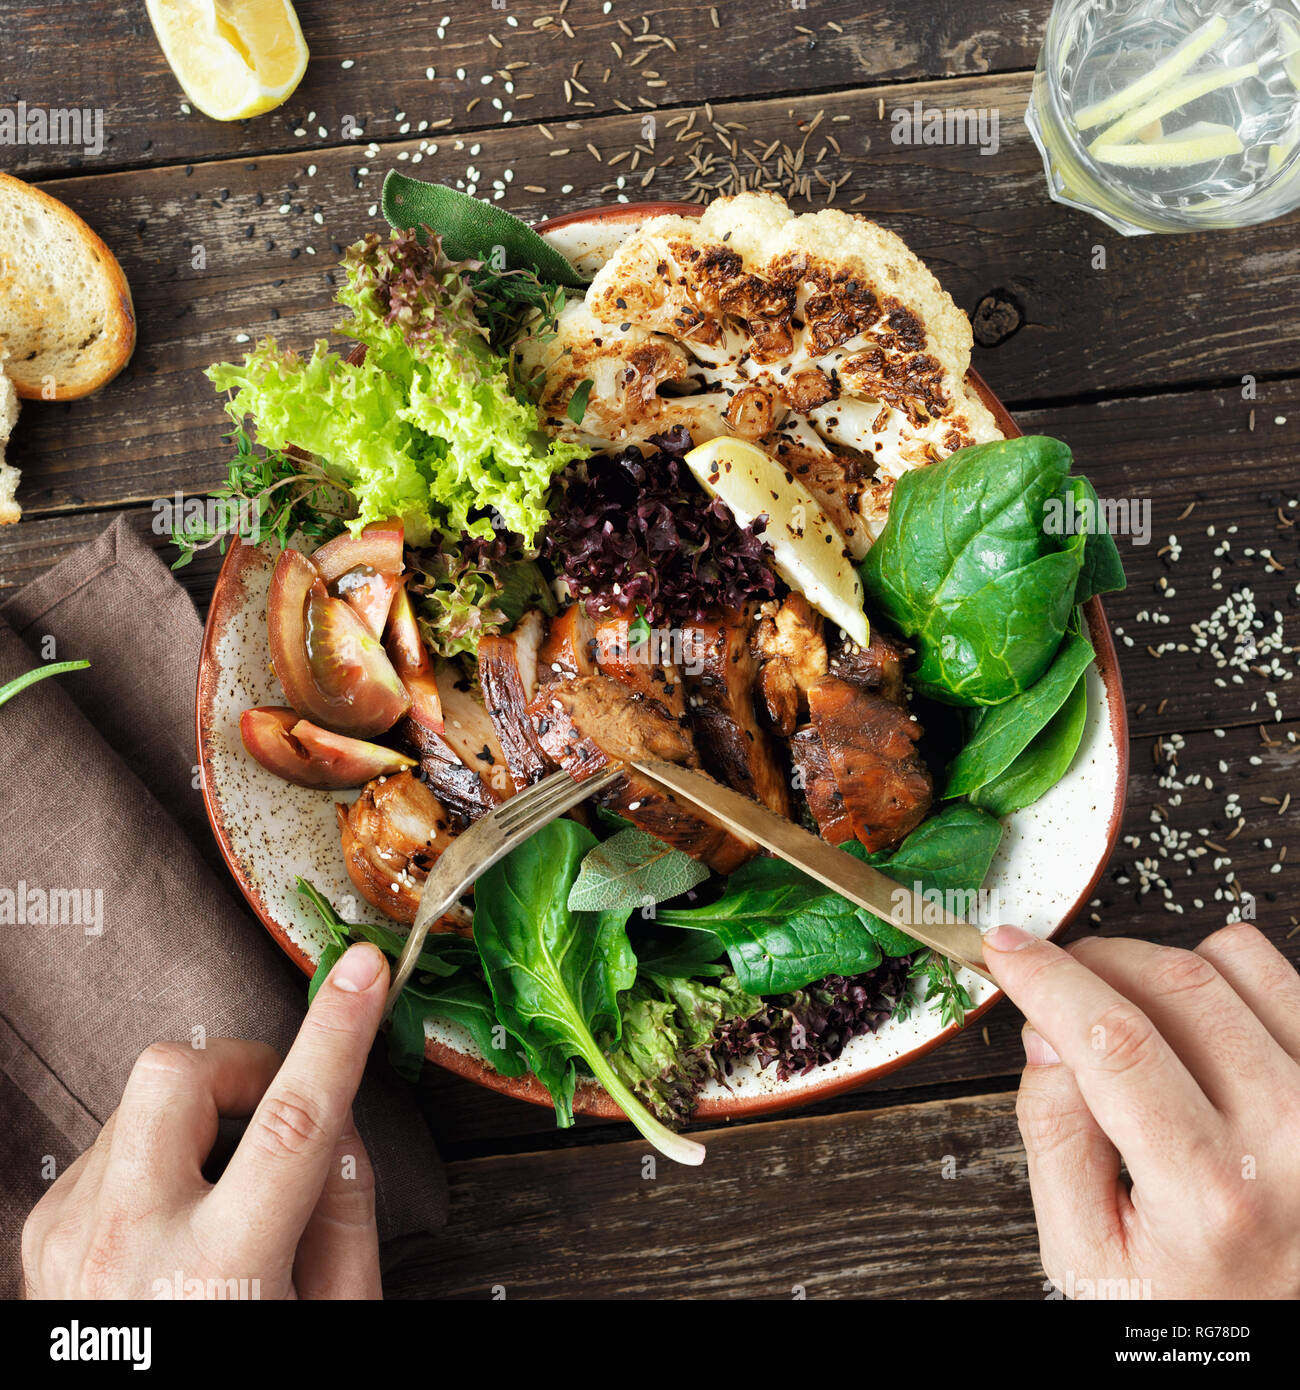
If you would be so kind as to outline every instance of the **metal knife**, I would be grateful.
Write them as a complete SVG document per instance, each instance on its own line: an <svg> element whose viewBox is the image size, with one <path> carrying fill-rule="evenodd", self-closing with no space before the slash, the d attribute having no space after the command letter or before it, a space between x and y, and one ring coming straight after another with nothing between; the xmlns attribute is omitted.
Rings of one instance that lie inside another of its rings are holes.
<svg viewBox="0 0 1300 1390"><path fill-rule="evenodd" d="M941 910L915 892L744 795L701 774L675 764L651 760L632 760L630 764L645 776L680 797L704 809L741 836L749 838L859 906L894 925L962 967L994 983L983 962L982 937L977 927Z"/></svg>

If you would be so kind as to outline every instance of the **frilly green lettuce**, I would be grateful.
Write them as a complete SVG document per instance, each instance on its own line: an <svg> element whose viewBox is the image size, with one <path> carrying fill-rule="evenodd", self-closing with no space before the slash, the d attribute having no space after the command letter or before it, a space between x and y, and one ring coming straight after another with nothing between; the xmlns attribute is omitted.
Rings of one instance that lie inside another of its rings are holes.
<svg viewBox="0 0 1300 1390"><path fill-rule="evenodd" d="M293 446L311 453L354 499L357 515L348 523L356 532L369 522L400 514L410 543L493 536L495 524L519 535L529 548L548 519L546 496L552 477L586 449L548 437L539 425L536 408L512 395L503 360L492 354L473 313L473 298L461 275L462 264L446 260L435 233L421 246L414 233L398 232L387 243L373 234L347 252L348 281L336 298L350 314L339 330L367 346L364 362L354 365L319 340L307 358L282 350L271 337L257 344L241 364L217 364L207 372L217 389L233 393L227 409L237 423L251 415L261 444L274 450Z"/></svg>

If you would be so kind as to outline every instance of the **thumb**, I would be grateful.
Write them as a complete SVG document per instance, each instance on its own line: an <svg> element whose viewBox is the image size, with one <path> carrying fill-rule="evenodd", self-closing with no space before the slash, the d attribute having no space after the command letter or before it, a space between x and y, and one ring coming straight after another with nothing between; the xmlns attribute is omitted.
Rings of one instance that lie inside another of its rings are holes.
<svg viewBox="0 0 1300 1390"><path fill-rule="evenodd" d="M1017 1119L1027 1152L1029 1182L1039 1229L1042 1262L1048 1275L1057 1282L1066 1270L1096 1269L1099 1255L1106 1253L1106 1273L1123 1253L1121 1202L1129 1201L1119 1182L1120 1155L1088 1109L1074 1077L1044 1038L1027 1023L1021 1033L1027 1058L1017 1099Z"/></svg>

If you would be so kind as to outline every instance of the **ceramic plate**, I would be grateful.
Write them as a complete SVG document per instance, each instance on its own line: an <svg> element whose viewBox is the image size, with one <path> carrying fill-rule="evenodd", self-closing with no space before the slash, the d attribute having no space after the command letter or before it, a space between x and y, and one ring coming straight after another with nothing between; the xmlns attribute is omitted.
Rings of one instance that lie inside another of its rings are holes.
<svg viewBox="0 0 1300 1390"><path fill-rule="evenodd" d="M333 803L357 795L300 789L277 779L247 756L239 737L239 715L250 706L284 702L270 669L266 630L266 602L273 557L258 548L235 543L220 571L205 631L197 691L197 737L206 808L225 860L251 906L282 948L309 975L325 942L325 933L294 889L299 874L317 884L347 920L384 920L358 896L344 869ZM1113 646L1101 604L1094 598L1085 610L1098 662L1088 672L1088 717L1079 752L1068 774L1038 803L1005 819L1005 834L985 886L996 895L1003 918L1045 937L1060 931L1086 904L1116 842L1123 813L1128 749L1124 699ZM697 1119L735 1118L805 1104L862 1084L932 1049L954 1034L923 1009L851 1042L837 1061L783 1082L751 1062L738 1068L727 1088L711 1082L701 1095ZM643 219L669 212L699 215L698 205L658 203L609 207L564 215L539 228L582 269L592 272ZM501 1092L549 1107L549 1095L533 1077L502 1078L487 1064L465 1031L438 1020L427 1027L426 1055L439 1066ZM597 1083L579 1083L574 1110L585 1115L616 1117L620 1113ZM993 986L966 971L961 974L976 1007L967 1027L1000 996ZM974 371L968 383L994 412L1008 437L1020 431Z"/></svg>

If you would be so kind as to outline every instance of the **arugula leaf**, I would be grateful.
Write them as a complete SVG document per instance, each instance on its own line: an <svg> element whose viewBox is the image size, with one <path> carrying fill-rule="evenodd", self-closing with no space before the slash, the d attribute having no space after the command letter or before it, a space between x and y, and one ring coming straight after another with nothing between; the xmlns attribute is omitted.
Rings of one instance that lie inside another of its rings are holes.
<svg viewBox="0 0 1300 1390"><path fill-rule="evenodd" d="M1030 687L1049 666L1068 625L1084 556L1084 535L1070 536L1062 549L1044 527L1044 504L1064 491L1072 456L1064 443L1044 437L1030 436L963 448L942 462L907 472L896 484L886 525L860 569L864 587L880 612L914 643L918 661L909 678L916 689L940 702L963 705L998 704Z"/></svg>
<svg viewBox="0 0 1300 1390"><path fill-rule="evenodd" d="M1034 803L1063 777L1073 761L1081 740L1087 717L1087 672L1080 676L1063 704L1007 768L969 794L970 801L997 816L1002 816Z"/></svg>
<svg viewBox="0 0 1300 1390"><path fill-rule="evenodd" d="M722 898L700 908L660 911L657 924L712 932L723 944L741 987L749 993L764 996L791 992L830 974L853 976L875 967L883 958L909 955L923 948L895 925L846 901L780 859L753 859L730 877ZM983 881L1002 833L998 821L974 807L950 807L922 825L894 853L870 855L856 842L843 848L905 885L945 891L977 889Z"/></svg>
<svg viewBox="0 0 1300 1390"><path fill-rule="evenodd" d="M982 711L973 734L949 765L943 796L950 798L969 794L1007 770L1068 699L1095 655L1089 641L1081 633L1072 631L1046 674L1020 695L1004 703Z"/></svg>
<svg viewBox="0 0 1300 1390"><path fill-rule="evenodd" d="M583 859L578 876L569 892L568 905L573 910L602 911L621 910L625 916L635 910L678 896L708 878L708 868L684 852L669 846L655 836L630 826L594 847Z"/></svg>
<svg viewBox="0 0 1300 1390"><path fill-rule="evenodd" d="M525 1064L506 1033L505 1047L500 1044L502 1032L487 986L478 976L479 958L473 942L452 932L429 936L417 959L416 971L394 1005L388 1033L388 1058L395 1070L407 1080L417 1081L424 1062L425 1022L435 1016L467 1028L482 1054L501 1076L521 1075ZM395 960L400 954L406 938L384 925L345 922L320 890L301 877L297 879L297 890L314 908L332 938L322 952L308 990L309 1004L334 965L354 940L365 938Z"/></svg>
<svg viewBox="0 0 1300 1390"><path fill-rule="evenodd" d="M308 987L308 1005L312 1002L325 979L346 950L348 945L336 941L329 944L323 949Z"/></svg>
<svg viewBox="0 0 1300 1390"><path fill-rule="evenodd" d="M495 1003L497 1017L521 1042L532 1070L551 1093L560 1127L571 1126L577 1058L583 1061L632 1123L660 1152L685 1164L702 1162L703 1147L672 1133L654 1118L611 1067L594 1034L618 1041L621 1026L617 995L632 986L638 968L619 913L573 912L566 903L582 857L597 843L593 834L570 819L552 821L482 876L476 884L475 939Z"/></svg>
<svg viewBox="0 0 1300 1390"><path fill-rule="evenodd" d="M298 892L311 904L333 937L344 949L355 940L366 939L394 959L399 958L405 944L405 936L385 926L368 923L348 923L341 918L327 898L313 884L299 877L297 881ZM453 974L460 968L477 964L477 955L472 941L450 932L429 935L416 962L416 969L422 972L445 977Z"/></svg>
<svg viewBox="0 0 1300 1390"><path fill-rule="evenodd" d="M501 247L507 269L527 268L536 272L541 279L579 290L586 282L573 265L528 225L501 208L439 184L416 180L390 169L383 184L381 205L384 216L392 227L407 230L427 225L440 234L447 254L454 260L474 259L492 263L495 248Z"/></svg>

